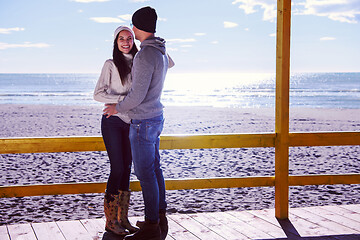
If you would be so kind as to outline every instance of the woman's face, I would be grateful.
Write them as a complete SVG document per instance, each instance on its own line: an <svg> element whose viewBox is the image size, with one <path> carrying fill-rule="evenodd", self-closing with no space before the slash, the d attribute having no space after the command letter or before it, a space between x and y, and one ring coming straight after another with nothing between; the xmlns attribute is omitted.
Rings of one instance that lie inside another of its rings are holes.
<svg viewBox="0 0 360 240"><path fill-rule="evenodd" d="M134 40L132 34L128 31L124 30L120 32L117 40L118 46L119 51L120 51L123 53L129 53L133 46L134 42Z"/></svg>

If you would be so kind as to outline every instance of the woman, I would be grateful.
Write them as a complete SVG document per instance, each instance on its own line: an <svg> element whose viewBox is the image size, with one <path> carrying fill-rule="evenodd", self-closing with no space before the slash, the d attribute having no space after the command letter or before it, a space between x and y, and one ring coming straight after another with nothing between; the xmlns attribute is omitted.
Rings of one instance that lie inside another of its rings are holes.
<svg viewBox="0 0 360 240"><path fill-rule="evenodd" d="M101 122L101 131L110 162L110 174L107 183L107 187L104 199L104 210L106 218L106 230L119 235L124 235L135 232L139 229L130 224L128 220L128 211L130 195L129 186L129 181L132 161L130 144L129 139L129 128L130 118L125 114L120 113L110 116L103 115ZM94 92L94 99L105 104L116 104L124 98L130 89L131 85L131 71L132 61L134 56L138 50L134 42L134 34L132 30L125 26L120 26L115 31L114 36L113 59L106 60Z"/></svg>

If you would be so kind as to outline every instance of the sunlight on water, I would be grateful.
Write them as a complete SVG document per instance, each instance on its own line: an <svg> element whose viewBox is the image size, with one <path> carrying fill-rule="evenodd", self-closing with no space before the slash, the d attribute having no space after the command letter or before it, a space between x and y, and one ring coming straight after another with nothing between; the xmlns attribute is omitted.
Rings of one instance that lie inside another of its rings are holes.
<svg viewBox="0 0 360 240"><path fill-rule="evenodd" d="M216 89L226 89L236 87L243 87L258 86L262 84L274 84L274 74L240 73L186 73L176 74L168 73L165 84L165 90L195 90L198 92L204 92L213 91Z"/></svg>
<svg viewBox="0 0 360 240"><path fill-rule="evenodd" d="M202 106L227 107L234 107L238 106L247 107L251 107L270 106L271 104L261 101L255 102L253 101L256 97L263 96L263 99L274 97L275 90L274 74L224 73L191 73L173 74L169 73L165 82L164 91L162 98L166 105L174 105L179 106L183 105Z"/></svg>

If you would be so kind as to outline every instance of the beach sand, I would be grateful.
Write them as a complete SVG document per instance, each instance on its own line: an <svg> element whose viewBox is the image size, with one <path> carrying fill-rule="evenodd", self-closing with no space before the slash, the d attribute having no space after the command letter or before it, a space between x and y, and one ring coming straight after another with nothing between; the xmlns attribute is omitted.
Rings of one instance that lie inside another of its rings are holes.
<svg viewBox="0 0 360 240"><path fill-rule="evenodd" d="M76 182L106 182L110 170L106 152L7 154L0 155L0 185L37 184ZM274 175L274 148L242 148L240 149L209 149L161 150L162 164L165 178L193 178L267 176ZM103 106L11 105L0 105L0 138L15 137L80 136L100 136L100 120ZM274 132L275 126L275 112L272 108L252 109L218 108L205 107L165 107L165 125L163 134L204 134ZM0 204L0 224L52 221L103 217L103 194L81 194L77 195L43 196L1 199ZM167 191L168 211L172 213L184 213L216 211L274 208L274 187L261 187L259 188L245 188ZM290 175L313 174L329 174L360 173L360 146L337 146L333 147L290 147ZM360 109L328 109L290 108L290 132L325 131L360 131ZM341 204L360 204L360 184L348 185L290 187L290 207L298 207ZM141 192L132 192L129 216L143 216L143 205ZM132 173L131 180L137 180Z"/></svg>

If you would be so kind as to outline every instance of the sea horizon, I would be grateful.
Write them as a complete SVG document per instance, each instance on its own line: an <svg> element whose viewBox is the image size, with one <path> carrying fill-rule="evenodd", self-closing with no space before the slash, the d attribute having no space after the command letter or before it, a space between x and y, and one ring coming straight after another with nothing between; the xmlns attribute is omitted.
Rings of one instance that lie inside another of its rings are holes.
<svg viewBox="0 0 360 240"><path fill-rule="evenodd" d="M166 80L162 97L162 101L165 106L208 106L217 107L250 108L275 107L275 73L207 73L173 73L169 72ZM102 104L93 100L92 94L100 73L0 73L0 104L26 104L67 105L97 105ZM360 72L313 72L311 73L292 73L290 77L290 107L331 108L343 108L356 109L360 108Z"/></svg>

